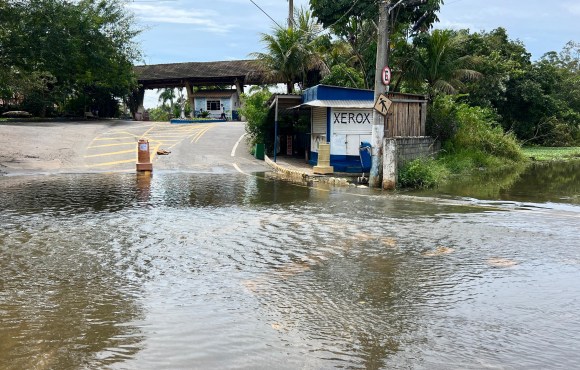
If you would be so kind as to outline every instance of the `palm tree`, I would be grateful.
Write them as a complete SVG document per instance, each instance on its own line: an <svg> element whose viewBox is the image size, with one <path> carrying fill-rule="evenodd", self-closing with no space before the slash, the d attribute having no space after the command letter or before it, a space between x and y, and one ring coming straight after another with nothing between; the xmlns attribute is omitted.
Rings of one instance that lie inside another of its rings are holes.
<svg viewBox="0 0 580 370"><path fill-rule="evenodd" d="M320 26L316 23L308 10L300 9L295 14L295 18L294 22L296 26L292 28L275 27L272 34L262 34L261 40L265 45L266 49L266 53L251 53L250 55L258 59L266 70L271 80L276 80L283 79L286 85L288 93L292 93L294 84L298 83L304 86L306 82L308 71L314 68L323 66L322 59L317 50L320 31Z"/></svg>
<svg viewBox="0 0 580 370"><path fill-rule="evenodd" d="M174 104L173 102L175 98L176 97L174 88L165 88L163 89L157 89L157 92L160 93L159 96L158 101L162 102L162 106L165 107L166 102L169 101L170 103L170 109L172 109Z"/></svg>
<svg viewBox="0 0 580 370"><path fill-rule="evenodd" d="M450 30L435 30L431 33L417 38L415 52L406 61L407 67L405 71L408 81L412 84L425 86L430 100L439 93L456 94L463 86L463 81L476 79L481 77L481 73L469 68L477 63L476 59L469 55L462 55L460 45L462 38Z"/></svg>

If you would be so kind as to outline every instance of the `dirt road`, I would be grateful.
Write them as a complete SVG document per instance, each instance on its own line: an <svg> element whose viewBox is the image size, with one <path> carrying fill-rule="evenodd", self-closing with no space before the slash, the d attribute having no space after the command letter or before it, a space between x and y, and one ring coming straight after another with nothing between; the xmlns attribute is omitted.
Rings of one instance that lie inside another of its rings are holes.
<svg viewBox="0 0 580 370"><path fill-rule="evenodd" d="M102 172L124 172L134 171L137 154L137 142L141 137L149 140L154 171L177 171L213 173L246 172L260 172L268 170L263 161L256 160L249 154L244 134L244 124L239 122L227 122L177 125L164 122L109 121L14 123L0 122L0 175ZM156 151L162 149L172 153L166 155L157 155Z"/></svg>

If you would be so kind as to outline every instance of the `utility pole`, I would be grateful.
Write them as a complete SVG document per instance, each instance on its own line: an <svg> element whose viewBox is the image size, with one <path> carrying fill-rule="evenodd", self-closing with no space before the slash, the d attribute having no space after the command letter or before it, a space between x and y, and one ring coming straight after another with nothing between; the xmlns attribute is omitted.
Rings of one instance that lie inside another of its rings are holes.
<svg viewBox="0 0 580 370"><path fill-rule="evenodd" d="M390 0L382 0L379 5L379 15L377 48L375 72L374 95L375 102L379 99L379 95L387 91L387 87L383 85L381 76L383 68L388 65L389 31L389 14ZM382 159L385 119L378 111L373 110L373 119L371 145L372 147L372 163L369 178L369 186L374 188L382 186Z"/></svg>
<svg viewBox="0 0 580 370"><path fill-rule="evenodd" d="M293 0L288 0L289 2L289 6L288 23L288 27L289 29L293 29L293 25L294 21L293 22L294 13Z"/></svg>

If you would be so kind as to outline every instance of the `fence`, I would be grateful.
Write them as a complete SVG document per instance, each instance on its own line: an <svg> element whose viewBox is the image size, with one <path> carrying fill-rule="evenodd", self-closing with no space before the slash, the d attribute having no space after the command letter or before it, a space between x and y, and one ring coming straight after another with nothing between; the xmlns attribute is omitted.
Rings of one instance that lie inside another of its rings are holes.
<svg viewBox="0 0 580 370"><path fill-rule="evenodd" d="M425 136L425 127L427 111L427 101L425 97L421 95L416 95L397 93L390 93L386 95L393 103L387 115L385 126L385 137L418 137Z"/></svg>

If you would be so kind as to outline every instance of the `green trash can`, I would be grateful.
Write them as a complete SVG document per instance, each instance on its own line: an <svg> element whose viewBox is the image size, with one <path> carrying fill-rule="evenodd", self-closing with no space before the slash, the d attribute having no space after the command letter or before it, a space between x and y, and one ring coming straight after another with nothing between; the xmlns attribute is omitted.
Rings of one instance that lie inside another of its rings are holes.
<svg viewBox="0 0 580 370"><path fill-rule="evenodd" d="M254 154L256 159L263 160L264 160L265 146L265 144L256 144L255 147L255 152Z"/></svg>

